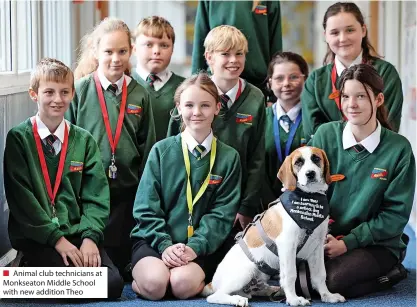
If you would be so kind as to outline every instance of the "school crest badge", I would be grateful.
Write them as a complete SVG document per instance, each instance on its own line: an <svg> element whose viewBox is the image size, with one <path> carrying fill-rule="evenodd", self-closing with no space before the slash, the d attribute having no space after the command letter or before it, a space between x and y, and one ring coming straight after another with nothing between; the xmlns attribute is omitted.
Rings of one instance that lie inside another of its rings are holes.
<svg viewBox="0 0 417 307"><path fill-rule="evenodd" d="M249 114L237 113L236 116L236 123L240 123L245 124L252 125L253 117L253 116Z"/></svg>
<svg viewBox="0 0 417 307"><path fill-rule="evenodd" d="M138 115L141 114L142 110L142 107L136 105L130 104L128 104L127 111L128 114L134 114Z"/></svg>
<svg viewBox="0 0 417 307"><path fill-rule="evenodd" d="M260 4L255 7L254 13L260 15L267 15L267 7L264 5L263 5Z"/></svg>
<svg viewBox="0 0 417 307"><path fill-rule="evenodd" d="M305 138L301 138L300 143L300 145L301 147L306 145L307 143L306 139Z"/></svg>
<svg viewBox="0 0 417 307"><path fill-rule="evenodd" d="M70 169L69 167L70 172L82 172L83 168L83 162L73 161L71 161L70 164Z"/></svg>
<svg viewBox="0 0 417 307"><path fill-rule="evenodd" d="M214 174L210 175L209 184L212 185L216 185L221 183L223 178L222 177L218 175L212 175Z"/></svg>
<svg viewBox="0 0 417 307"><path fill-rule="evenodd" d="M374 168L371 174L371 178L374 179L387 180L387 177L388 173L386 169L376 168Z"/></svg>

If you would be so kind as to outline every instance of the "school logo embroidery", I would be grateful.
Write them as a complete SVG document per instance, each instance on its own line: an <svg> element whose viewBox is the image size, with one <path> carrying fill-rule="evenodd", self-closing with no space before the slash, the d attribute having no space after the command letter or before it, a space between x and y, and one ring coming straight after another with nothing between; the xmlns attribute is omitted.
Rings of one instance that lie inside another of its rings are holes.
<svg viewBox="0 0 417 307"><path fill-rule="evenodd" d="M267 7L264 5L257 5L254 11L256 15L257 14L267 15Z"/></svg>
<svg viewBox="0 0 417 307"><path fill-rule="evenodd" d="M82 172L83 168L83 162L73 161L71 161L70 164L70 169L69 167L70 172Z"/></svg>
<svg viewBox="0 0 417 307"><path fill-rule="evenodd" d="M210 184L216 184L216 185L221 183L223 178L221 176L215 175L210 175L209 185Z"/></svg>
<svg viewBox="0 0 417 307"><path fill-rule="evenodd" d="M139 115L142 111L142 107L136 105L130 104L129 104L127 108L127 113L130 114L134 114Z"/></svg>
<svg viewBox="0 0 417 307"><path fill-rule="evenodd" d="M252 125L253 117L252 115L248 114L237 113L236 118L236 123L241 123L245 124Z"/></svg>
<svg viewBox="0 0 417 307"><path fill-rule="evenodd" d="M376 168L374 168L371 174L371 178L375 179L386 180L388 179L386 178L388 173L386 169Z"/></svg>

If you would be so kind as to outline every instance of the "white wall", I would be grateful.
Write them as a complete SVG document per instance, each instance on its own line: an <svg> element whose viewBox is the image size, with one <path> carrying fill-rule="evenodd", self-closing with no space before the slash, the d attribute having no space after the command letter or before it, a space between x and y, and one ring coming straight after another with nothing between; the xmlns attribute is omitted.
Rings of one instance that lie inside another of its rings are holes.
<svg viewBox="0 0 417 307"><path fill-rule="evenodd" d="M176 41L175 42L174 51L171 62L171 69L176 72L183 66L186 58L186 36L185 19L186 21L185 6L183 1L113 1L109 1L109 15L118 18L123 19L129 27L132 32L138 24L143 18L155 15L163 17L169 21L175 30ZM135 65L136 61L134 57L132 57L132 64Z"/></svg>

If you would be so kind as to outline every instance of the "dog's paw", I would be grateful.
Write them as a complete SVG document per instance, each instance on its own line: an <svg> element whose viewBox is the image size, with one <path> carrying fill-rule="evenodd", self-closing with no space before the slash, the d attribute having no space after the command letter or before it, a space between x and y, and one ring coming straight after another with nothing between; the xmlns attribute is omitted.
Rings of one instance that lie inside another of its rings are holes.
<svg viewBox="0 0 417 307"><path fill-rule="evenodd" d="M237 295L234 295L232 296L233 300L232 304L236 306L244 307L248 307L249 306L248 302L248 298Z"/></svg>
<svg viewBox="0 0 417 307"><path fill-rule="evenodd" d="M322 293L321 298L322 302L332 303L345 302L346 300L343 296L337 293L329 293L331 292L323 294Z"/></svg>
<svg viewBox="0 0 417 307"><path fill-rule="evenodd" d="M303 297L299 296L294 296L294 298L288 299L286 300L286 304L292 306L306 306L311 304L309 300L308 300Z"/></svg>

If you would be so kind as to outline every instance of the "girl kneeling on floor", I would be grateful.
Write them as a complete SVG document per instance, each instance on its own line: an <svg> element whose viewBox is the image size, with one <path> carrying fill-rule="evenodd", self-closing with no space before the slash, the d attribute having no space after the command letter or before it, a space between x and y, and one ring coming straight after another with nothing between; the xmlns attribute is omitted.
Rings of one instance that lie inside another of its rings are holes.
<svg viewBox="0 0 417 307"><path fill-rule="evenodd" d="M332 175L340 180L330 185L328 192L330 215L334 220L324 248L329 260L326 261L327 283L330 291L339 293L347 297L355 297L386 289L407 276L401 264L407 242L402 234L409 219L413 203L416 175L415 159L409 141L404 137L392 131L390 123L386 119L383 80L374 67L366 64L360 64L348 68L342 73L339 85L341 101L341 110L347 120L323 124L319 127L310 144L325 151L329 159Z"/></svg>
<svg viewBox="0 0 417 307"><path fill-rule="evenodd" d="M220 108L219 98L217 88L206 73L202 72L185 80L177 89L174 99L183 123L182 133L157 142L151 150L136 196L133 213L136 223L131 235L133 242L132 258L133 278L132 289L142 297L151 300L158 300L164 297L169 287L174 297L184 299L197 295L203 289L205 280L210 281L218 263L213 263L213 259L223 259L215 253L227 237L232 228L240 200L241 172L239 155L236 150L218 140L213 134L211 125Z"/></svg>

